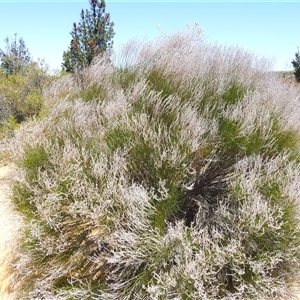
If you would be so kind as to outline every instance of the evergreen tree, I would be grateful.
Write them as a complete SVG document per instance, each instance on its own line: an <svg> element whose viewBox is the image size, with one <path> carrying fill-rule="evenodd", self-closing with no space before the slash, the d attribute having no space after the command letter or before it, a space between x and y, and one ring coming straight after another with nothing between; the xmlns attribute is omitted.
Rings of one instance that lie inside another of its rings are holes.
<svg viewBox="0 0 300 300"><path fill-rule="evenodd" d="M4 40L6 44L6 49L4 50L0 49L0 58L1 64L0 66L4 69L6 73L11 75L12 74L20 72L21 69L29 64L32 60L32 59L23 39L21 38L20 37L18 41L17 39L17 35L16 33L14 38L11 42L8 36L5 40Z"/></svg>
<svg viewBox="0 0 300 300"><path fill-rule="evenodd" d="M294 68L294 74L293 72L296 81L299 82L300 82L300 53L298 48L298 52L295 53L295 59L291 62Z"/></svg>
<svg viewBox="0 0 300 300"><path fill-rule="evenodd" d="M105 12L106 5L104 0L89 0L90 6L90 10L81 10L80 20L78 24L74 23L72 32L70 33L72 37L69 49L63 53L63 58L62 69L68 72L74 72L83 68L91 64L92 61L96 56L101 55L112 48L112 39L114 35L114 31L113 29L114 23L110 21L110 14Z"/></svg>

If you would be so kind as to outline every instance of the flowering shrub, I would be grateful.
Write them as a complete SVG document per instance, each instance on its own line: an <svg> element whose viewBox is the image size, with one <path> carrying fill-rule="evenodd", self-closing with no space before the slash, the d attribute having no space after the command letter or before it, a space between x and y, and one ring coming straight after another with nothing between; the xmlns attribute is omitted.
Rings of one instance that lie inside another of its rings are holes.
<svg viewBox="0 0 300 300"><path fill-rule="evenodd" d="M205 43L198 35L178 33L150 43L131 45L130 55L125 49L120 58L129 58L114 66L101 57L82 73L80 87L75 77L69 75L54 83L46 94L47 115L43 119L22 127L11 142L10 149L19 165L19 172L14 185L14 199L17 209L24 214L27 225L21 238L22 245L16 271L20 299L123 299L290 299L292 282L299 276L300 258L299 198L300 194L299 155L299 93L292 86L284 85L269 72L267 61L236 47L228 47Z"/></svg>

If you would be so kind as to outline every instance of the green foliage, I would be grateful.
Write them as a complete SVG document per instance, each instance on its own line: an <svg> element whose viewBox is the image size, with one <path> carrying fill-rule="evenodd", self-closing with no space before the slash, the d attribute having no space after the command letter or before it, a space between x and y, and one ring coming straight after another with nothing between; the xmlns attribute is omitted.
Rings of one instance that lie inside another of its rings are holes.
<svg viewBox="0 0 300 300"><path fill-rule="evenodd" d="M295 53L295 59L291 62L294 68L294 74L293 72L296 81L299 82L300 82L300 53L298 49L298 52Z"/></svg>
<svg viewBox="0 0 300 300"><path fill-rule="evenodd" d="M5 133L6 129L11 130L10 125L12 119L14 119L18 124L35 116L37 116L42 109L44 104L43 90L52 80L48 73L43 61L38 62L33 62L29 64L17 73L7 74L4 71L0 72L0 101L1 105L0 116L0 123L1 131Z"/></svg>
<svg viewBox="0 0 300 300"><path fill-rule="evenodd" d="M93 100L99 102L103 101L105 98L105 90L100 86L95 84L87 88L83 89L80 95L83 101L88 102Z"/></svg>
<svg viewBox="0 0 300 300"><path fill-rule="evenodd" d="M50 166L49 163L49 156L47 153L45 148L41 146L35 147L28 145L27 149L25 150L24 159L22 162L23 166L27 169L28 173L29 179L30 180L34 181L38 179L38 173L40 169L45 169Z"/></svg>
<svg viewBox="0 0 300 300"><path fill-rule="evenodd" d="M114 23L110 21L110 14L105 12L106 5L104 0L89 0L90 4L90 10L82 10L81 15L81 19L77 26L75 22L71 34L72 38L69 49L63 53L63 61L62 66L63 70L72 73L90 65L93 59L97 56L101 55L112 48L112 39L114 35L114 31L113 29Z"/></svg>
<svg viewBox="0 0 300 300"><path fill-rule="evenodd" d="M4 40L6 44L6 49L4 50L0 49L0 54L1 68L3 68L7 74L11 75L15 73L18 73L29 64L32 60L29 52L27 48L26 47L24 40L20 37L18 41L17 39L17 34L15 34L15 38L11 41L8 36L5 40Z"/></svg>
<svg viewBox="0 0 300 300"><path fill-rule="evenodd" d="M14 38L11 42L8 36L5 40L6 44L6 50L0 50L0 58L1 62L0 75L0 134L2 138L6 136L11 136L12 132L16 129L18 124L34 116L38 115L43 106L44 100L42 93L45 86L49 81L50 77L47 73L47 69L43 61L33 62L22 38L21 37L18 41L16 33Z"/></svg>

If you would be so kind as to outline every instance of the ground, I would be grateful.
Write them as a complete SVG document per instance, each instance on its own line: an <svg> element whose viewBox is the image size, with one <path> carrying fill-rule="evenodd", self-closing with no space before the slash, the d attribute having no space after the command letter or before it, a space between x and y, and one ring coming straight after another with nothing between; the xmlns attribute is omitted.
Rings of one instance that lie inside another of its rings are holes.
<svg viewBox="0 0 300 300"><path fill-rule="evenodd" d="M9 180L12 174L14 169L10 164L5 166L0 166L0 234L0 300L10 300L14 299L14 295L10 290L10 286L12 282L13 277L10 271L12 257L11 256L12 252L11 250L16 240L16 235L21 226L22 222L21 218L14 212L10 197L11 191Z"/></svg>

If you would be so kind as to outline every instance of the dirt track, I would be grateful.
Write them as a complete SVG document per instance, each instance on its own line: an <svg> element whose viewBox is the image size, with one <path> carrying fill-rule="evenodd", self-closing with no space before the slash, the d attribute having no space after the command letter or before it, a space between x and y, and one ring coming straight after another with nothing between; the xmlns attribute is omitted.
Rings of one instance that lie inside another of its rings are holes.
<svg viewBox="0 0 300 300"><path fill-rule="evenodd" d="M15 241L16 234L22 223L20 217L14 212L10 198L11 192L9 183L9 179L13 171L12 167L8 165L0 167L0 234L0 300L10 300L15 299L13 294L10 290L10 286L12 281L12 275L9 271L11 264L11 258L10 258L12 246Z"/></svg>

